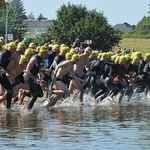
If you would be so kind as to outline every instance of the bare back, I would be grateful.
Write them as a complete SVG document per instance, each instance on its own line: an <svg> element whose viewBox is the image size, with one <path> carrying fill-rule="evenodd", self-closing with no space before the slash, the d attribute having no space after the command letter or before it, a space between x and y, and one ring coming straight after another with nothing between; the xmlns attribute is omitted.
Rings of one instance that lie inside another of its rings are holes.
<svg viewBox="0 0 150 150"><path fill-rule="evenodd" d="M77 75L81 76L85 73L83 71L86 66L88 69L89 65L89 59L87 55L83 54L81 54L78 62L76 62L78 63L74 65L74 70Z"/></svg>
<svg viewBox="0 0 150 150"><path fill-rule="evenodd" d="M17 70L19 66L19 64L20 54L18 53L14 53L11 58L10 61L9 66L8 64L8 69L11 73L11 71L16 69Z"/></svg>
<svg viewBox="0 0 150 150"><path fill-rule="evenodd" d="M74 64L69 60L65 61L61 64L57 66L59 67L56 73L56 78L62 79L65 75L73 70Z"/></svg>

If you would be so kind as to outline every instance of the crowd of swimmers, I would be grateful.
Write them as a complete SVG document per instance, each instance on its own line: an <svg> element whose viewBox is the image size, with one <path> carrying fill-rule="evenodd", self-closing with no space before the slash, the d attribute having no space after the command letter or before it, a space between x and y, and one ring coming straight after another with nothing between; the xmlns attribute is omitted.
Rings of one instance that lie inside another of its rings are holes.
<svg viewBox="0 0 150 150"><path fill-rule="evenodd" d="M33 107L38 97L43 98L43 105L47 108L55 105L59 101L61 101L73 94L78 95L79 102L83 106L83 98L85 93L90 94L93 100L97 103L103 100L107 97L110 101L114 101L114 96L119 95L119 103L121 103L122 98L125 94L127 97L127 101L130 101L131 96L135 92L139 93L143 92L147 93L150 89L150 53L147 53L143 56L141 52L137 51L130 51L125 48L119 49L116 53L112 50L108 52L102 52L99 50L94 50L89 46L83 49L75 44L70 47L65 44L51 44L47 43L41 46L38 46L32 42L28 44L24 41L21 42L15 41L4 45L3 40L0 40L0 103L5 106L7 110L12 110L11 106L15 104L22 104L26 105L26 108L29 112ZM29 97L27 103L25 104L24 97Z"/></svg>

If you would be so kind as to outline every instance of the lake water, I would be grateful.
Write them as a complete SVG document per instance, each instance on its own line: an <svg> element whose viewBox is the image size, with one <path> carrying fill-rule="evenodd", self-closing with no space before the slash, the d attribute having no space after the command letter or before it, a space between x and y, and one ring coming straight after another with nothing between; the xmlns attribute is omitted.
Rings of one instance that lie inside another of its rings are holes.
<svg viewBox="0 0 150 150"><path fill-rule="evenodd" d="M90 103L85 102L86 104L82 107L78 105L70 105L66 102L61 105L57 105L48 109L43 108L40 103L35 105L31 113L23 112L25 111L6 112L1 107L0 112L0 150L30 150L28 149L37 150L46 150L50 149L55 150L101 150L105 149L118 150L150 150L150 101L146 100L145 102L133 104L129 103L120 105L106 102L101 105Z"/></svg>

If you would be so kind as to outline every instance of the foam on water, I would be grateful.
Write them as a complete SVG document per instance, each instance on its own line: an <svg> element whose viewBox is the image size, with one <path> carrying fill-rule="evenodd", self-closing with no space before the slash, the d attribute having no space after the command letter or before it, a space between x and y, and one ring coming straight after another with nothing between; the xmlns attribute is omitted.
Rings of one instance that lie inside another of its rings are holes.
<svg viewBox="0 0 150 150"><path fill-rule="evenodd" d="M127 96L123 96L121 103L122 106L126 106L131 105L135 106L138 105L146 105L150 106L150 93L146 94L144 92L142 93L133 93L133 94L129 101L128 102ZM114 102L109 100L107 97L101 101L99 102L95 102L90 94L85 94L84 97L83 102L85 107L86 106L92 106L90 107L97 106L116 106L120 105L118 97L119 97L119 94L114 97ZM56 104L56 107L61 106L61 107L68 106L79 106L81 105L77 94L73 95L71 95L71 96L65 99L60 103Z"/></svg>
<svg viewBox="0 0 150 150"><path fill-rule="evenodd" d="M95 102L90 94L84 94L83 103L85 105L81 105L80 101L78 97L78 93L74 94L73 94L69 97L58 101L53 107L77 107L86 106L90 107L103 106L109 107L110 106L129 106L130 105L134 106L143 105L150 106L150 92L147 94L143 93L133 93L133 94L129 100L128 102L127 96L123 96L121 103L120 105L118 98L119 97L119 93L118 95L114 97L114 102L109 100L107 97L101 101L99 102ZM15 111L23 111L25 109L27 101L26 100L25 105L17 105L19 104L12 105L12 109ZM37 100L35 103L34 108L39 108L44 107L42 103L40 103L42 102ZM2 110L5 110L5 107L0 106L1 111Z"/></svg>

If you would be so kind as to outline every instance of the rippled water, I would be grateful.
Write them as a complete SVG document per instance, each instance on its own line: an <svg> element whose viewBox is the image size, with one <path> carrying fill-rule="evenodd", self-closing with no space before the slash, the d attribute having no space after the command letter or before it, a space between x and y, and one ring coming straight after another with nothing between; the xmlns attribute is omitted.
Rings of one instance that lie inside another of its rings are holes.
<svg viewBox="0 0 150 150"><path fill-rule="evenodd" d="M46 109L38 105L36 105L31 113L21 111L13 112L6 112L3 110L0 111L0 150L5 150L9 149L14 150L30 150L28 149L37 150L46 150L50 149L57 150L77 150L81 149L90 150L110 149L121 150L125 149L128 150L140 150L144 149L146 150L150 149L150 105L146 105L149 103L143 103L139 105L110 105L106 106L102 105L101 106L95 105L96 106L85 105L81 107L77 105L71 106L64 105L62 106L52 107L46 110Z"/></svg>

